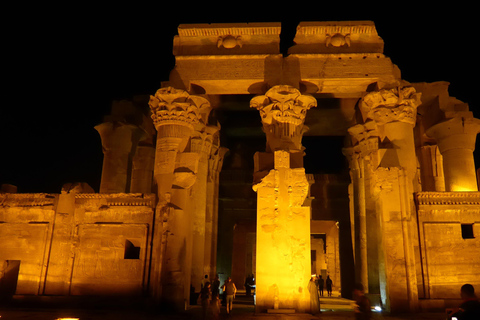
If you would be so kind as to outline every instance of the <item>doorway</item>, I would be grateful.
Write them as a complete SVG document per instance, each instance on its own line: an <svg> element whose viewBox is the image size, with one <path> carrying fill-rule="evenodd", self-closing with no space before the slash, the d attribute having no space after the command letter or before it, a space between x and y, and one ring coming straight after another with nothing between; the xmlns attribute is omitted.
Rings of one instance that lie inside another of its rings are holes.
<svg viewBox="0 0 480 320"><path fill-rule="evenodd" d="M15 294L17 286L19 272L20 266L20 260L0 260L0 297L7 298L11 297Z"/></svg>

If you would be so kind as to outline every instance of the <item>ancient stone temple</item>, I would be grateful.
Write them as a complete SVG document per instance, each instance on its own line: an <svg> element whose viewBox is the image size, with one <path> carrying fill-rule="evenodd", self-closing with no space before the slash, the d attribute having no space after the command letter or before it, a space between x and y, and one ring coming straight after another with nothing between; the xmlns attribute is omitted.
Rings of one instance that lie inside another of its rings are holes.
<svg viewBox="0 0 480 320"><path fill-rule="evenodd" d="M303 22L298 25L294 43L286 55L280 52L280 23L179 25L173 48L176 63L167 81L149 97L137 96L131 101L114 101L110 115L95 127L101 138L104 160L99 194L84 183L65 185L59 194L19 194L6 186L0 196L0 294L14 296L137 296L180 310L192 303L192 292L199 293L203 278L219 275L222 283L230 275L239 289L244 289L245 278L252 273L256 280L256 312L311 312L308 283L312 274L332 278L334 295L350 298L354 282L363 283L373 304L391 312L434 310L457 304L459 287L468 282L480 289L480 195L473 153L480 124L466 104L449 95L447 82L409 83L383 51L383 43L372 21L346 22Z"/></svg>

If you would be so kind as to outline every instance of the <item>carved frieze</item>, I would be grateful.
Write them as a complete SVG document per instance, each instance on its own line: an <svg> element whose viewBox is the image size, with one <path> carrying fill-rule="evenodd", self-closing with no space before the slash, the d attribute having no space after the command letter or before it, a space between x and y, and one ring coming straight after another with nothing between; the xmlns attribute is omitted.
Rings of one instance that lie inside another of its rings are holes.
<svg viewBox="0 0 480 320"><path fill-rule="evenodd" d="M419 205L471 205L480 206L480 192L418 192L416 195L417 200Z"/></svg>
<svg viewBox="0 0 480 320"><path fill-rule="evenodd" d="M93 200L105 199L106 205L111 206L142 206L155 207L155 203L156 199L155 194L129 193L112 193L108 194L94 193L76 193L74 198L78 201L82 202Z"/></svg>
<svg viewBox="0 0 480 320"><path fill-rule="evenodd" d="M421 103L421 93L417 93L414 87L396 87L398 88L384 89L368 93L360 100L360 107L364 120L371 119L380 125L396 121L404 122L415 125L416 119L416 109Z"/></svg>
<svg viewBox="0 0 480 320"><path fill-rule="evenodd" d="M0 206L7 207L21 207L46 206L50 206L54 205L56 195L52 194L40 193L17 193L15 194L0 194Z"/></svg>

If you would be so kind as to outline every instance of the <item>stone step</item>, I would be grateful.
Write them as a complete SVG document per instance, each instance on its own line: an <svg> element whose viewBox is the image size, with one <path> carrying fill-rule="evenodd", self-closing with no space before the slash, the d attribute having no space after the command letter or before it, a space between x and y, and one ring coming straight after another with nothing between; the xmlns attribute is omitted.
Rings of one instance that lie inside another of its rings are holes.
<svg viewBox="0 0 480 320"><path fill-rule="evenodd" d="M323 310L354 310L356 304L354 300L351 300L339 297L321 297L320 300L320 309Z"/></svg>

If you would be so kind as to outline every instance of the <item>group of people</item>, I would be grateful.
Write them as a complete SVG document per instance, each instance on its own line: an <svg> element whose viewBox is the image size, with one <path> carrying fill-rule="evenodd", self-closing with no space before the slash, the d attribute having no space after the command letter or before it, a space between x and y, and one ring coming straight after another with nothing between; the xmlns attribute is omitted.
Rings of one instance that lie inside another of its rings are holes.
<svg viewBox="0 0 480 320"><path fill-rule="evenodd" d="M208 280L207 274L202 282L202 286L200 294L199 299L201 303L203 314L203 318L206 319L209 312L210 311L212 315L212 319L219 319L221 301L220 300L220 280L217 274L215 278L211 284ZM228 315L231 311L233 306L233 301L235 297L237 290L235 285L229 276L221 288L223 292L223 297L225 301L226 309Z"/></svg>
<svg viewBox="0 0 480 320"><path fill-rule="evenodd" d="M312 276L308 285L308 289L310 294L311 308L311 313L315 314L320 312L320 308L319 297L324 295L324 287L326 287L327 293L330 298L332 295L332 291L333 283L329 276L324 280L320 274L319 276Z"/></svg>
<svg viewBox="0 0 480 320"><path fill-rule="evenodd" d="M332 295L332 291L333 283L329 275L328 274L326 279L325 279L320 275L314 279L314 281L318 289L319 295L320 296L324 296L324 288L326 289L328 297L331 297Z"/></svg>

